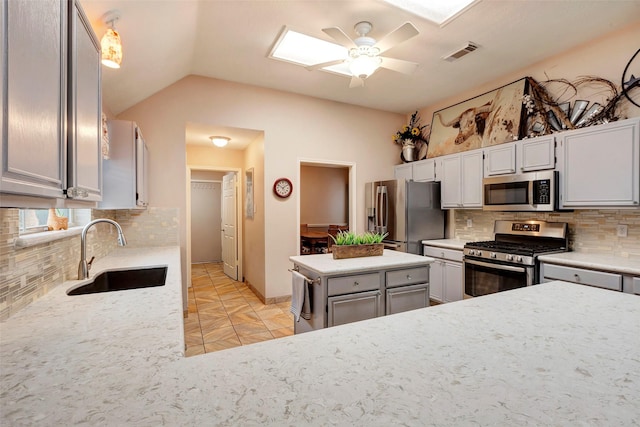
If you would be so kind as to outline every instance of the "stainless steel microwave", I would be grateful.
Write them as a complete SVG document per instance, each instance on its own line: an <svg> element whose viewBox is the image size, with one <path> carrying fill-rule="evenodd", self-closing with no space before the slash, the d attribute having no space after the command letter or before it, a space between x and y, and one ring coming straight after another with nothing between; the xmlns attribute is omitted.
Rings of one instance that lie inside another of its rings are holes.
<svg viewBox="0 0 640 427"><path fill-rule="evenodd" d="M558 171L541 171L539 172L529 172L521 174L498 176L483 179L483 210L496 211L553 211L558 209Z"/></svg>

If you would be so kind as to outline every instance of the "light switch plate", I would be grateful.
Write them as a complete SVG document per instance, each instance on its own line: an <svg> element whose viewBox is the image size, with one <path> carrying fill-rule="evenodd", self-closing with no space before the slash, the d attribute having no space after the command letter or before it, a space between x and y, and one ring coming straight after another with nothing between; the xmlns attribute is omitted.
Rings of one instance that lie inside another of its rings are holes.
<svg viewBox="0 0 640 427"><path fill-rule="evenodd" d="M471 219L467 219L467 227L470 227L468 228L472 227L472 221Z"/></svg>

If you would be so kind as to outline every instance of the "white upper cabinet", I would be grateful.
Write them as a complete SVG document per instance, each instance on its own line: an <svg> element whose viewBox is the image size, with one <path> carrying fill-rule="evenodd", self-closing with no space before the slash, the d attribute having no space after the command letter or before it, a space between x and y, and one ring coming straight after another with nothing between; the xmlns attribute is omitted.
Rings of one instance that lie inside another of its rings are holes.
<svg viewBox="0 0 640 427"><path fill-rule="evenodd" d="M483 154L482 149L478 149L440 157L439 167L439 171L438 175L441 181L441 190L442 208L482 208L482 202Z"/></svg>
<svg viewBox="0 0 640 427"><path fill-rule="evenodd" d="M66 76L66 10L67 2L63 0L42 1L2 1L0 5L2 61L2 95L3 110L2 119L3 145L0 153L2 164L0 192L4 193L23 194L49 198L63 198L66 185L65 164Z"/></svg>
<svg viewBox="0 0 640 427"><path fill-rule="evenodd" d="M394 167L394 179L401 179L425 182L429 182L436 181L436 159L426 159L422 160L398 165Z"/></svg>
<svg viewBox="0 0 640 427"><path fill-rule="evenodd" d="M61 206L56 200L68 198L91 202L99 200L101 184L100 155L100 46L77 1L55 0L35 1L1 1L0 6L0 19L3 25L0 34L0 44L2 63L1 89L3 113L0 123L3 132L0 187L2 206L25 207L44 207Z"/></svg>
<svg viewBox="0 0 640 427"><path fill-rule="evenodd" d="M555 135L548 135L546 136L526 139L484 148L484 177L527 172L551 169L555 168Z"/></svg>
<svg viewBox="0 0 640 427"><path fill-rule="evenodd" d="M83 200L101 201L101 176L102 157L100 148L101 140L101 52L100 43L94 34L88 20L76 0L71 10L69 19L70 27L69 35L70 39L69 59L68 138L68 182L67 197Z"/></svg>
<svg viewBox="0 0 640 427"><path fill-rule="evenodd" d="M408 181L413 179L413 164L411 163L403 163L405 164L398 165L394 167L394 178L397 179L404 179Z"/></svg>
<svg viewBox="0 0 640 427"><path fill-rule="evenodd" d="M565 132L558 139L558 169L560 173L560 208L577 208L636 207L640 206L640 117L627 120Z"/></svg>
<svg viewBox="0 0 640 427"><path fill-rule="evenodd" d="M526 172L553 169L555 168L555 136L550 135L533 138L517 141L516 146L517 162L518 166L517 168L518 172Z"/></svg>
<svg viewBox="0 0 640 427"><path fill-rule="evenodd" d="M516 172L516 143L506 143L490 147L484 148L484 176L487 177L497 175L512 174Z"/></svg>
<svg viewBox="0 0 640 427"><path fill-rule="evenodd" d="M431 182L436 181L436 163L435 159L426 159L413 163L413 177L414 181L425 182Z"/></svg>
<svg viewBox="0 0 640 427"><path fill-rule="evenodd" d="M110 152L109 158L103 161L104 176L103 183L103 200L98 206L102 209L125 209L146 208L148 204L148 151L141 131L135 122L122 120L109 120Z"/></svg>

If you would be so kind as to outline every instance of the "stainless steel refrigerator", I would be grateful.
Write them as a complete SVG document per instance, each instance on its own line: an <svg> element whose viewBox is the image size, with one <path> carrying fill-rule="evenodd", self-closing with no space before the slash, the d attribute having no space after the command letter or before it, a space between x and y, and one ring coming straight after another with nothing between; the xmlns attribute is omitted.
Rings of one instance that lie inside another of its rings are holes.
<svg viewBox="0 0 640 427"><path fill-rule="evenodd" d="M439 239L444 238L445 228L445 212L441 209L440 192L440 182L423 182L407 181L401 179L366 183L365 192L365 207L367 218L367 230L372 232L389 233L385 240L387 247L406 252L422 255L423 253L421 241L427 239Z"/></svg>

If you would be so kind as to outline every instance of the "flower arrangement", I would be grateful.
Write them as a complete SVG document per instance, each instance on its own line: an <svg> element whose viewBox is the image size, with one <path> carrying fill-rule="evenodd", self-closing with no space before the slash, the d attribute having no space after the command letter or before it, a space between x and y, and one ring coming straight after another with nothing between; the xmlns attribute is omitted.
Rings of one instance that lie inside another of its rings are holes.
<svg viewBox="0 0 640 427"><path fill-rule="evenodd" d="M412 114L408 125L406 125L400 130L393 135L393 139L394 143L402 145L409 144L415 144L419 142L427 142L427 138L424 134L424 131L429 125L420 125L420 118L417 111Z"/></svg>

